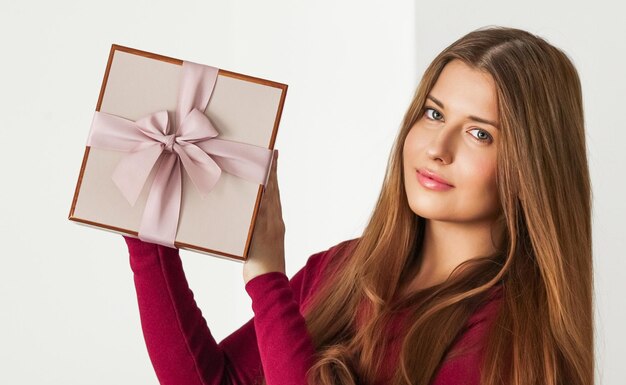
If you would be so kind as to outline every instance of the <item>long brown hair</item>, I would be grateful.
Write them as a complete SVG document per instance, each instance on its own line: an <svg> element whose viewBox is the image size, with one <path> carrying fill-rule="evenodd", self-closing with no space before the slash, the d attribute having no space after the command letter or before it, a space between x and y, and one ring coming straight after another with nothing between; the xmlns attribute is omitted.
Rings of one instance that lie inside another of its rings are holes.
<svg viewBox="0 0 626 385"><path fill-rule="evenodd" d="M487 385L506 384L588 385L594 382L593 291L591 228L591 192L585 138L581 86L576 69L566 54L543 39L523 30L501 27L489 27L470 32L443 50L426 70L405 116L391 153L381 192L371 217L361 237L338 244L339 251L332 262L333 269L306 308L305 317L317 354L308 379L310 384L369 384L374 382L383 358L381 347L388 336L380 332L396 311L393 298L418 270L425 220L410 210L403 180L403 143L410 129L423 112L426 97L446 64L455 58L491 75L496 83L501 138L498 144L497 183L502 212L499 221L504 229L504 246L495 255L477 256L459 265L444 283L411 294L400 303L410 310L397 366L390 383L426 385L432 381L443 361L461 353L449 350L467 320L497 284L504 289L501 304L485 344L480 383ZM354 327L359 306L365 306L368 321L361 327Z"/></svg>

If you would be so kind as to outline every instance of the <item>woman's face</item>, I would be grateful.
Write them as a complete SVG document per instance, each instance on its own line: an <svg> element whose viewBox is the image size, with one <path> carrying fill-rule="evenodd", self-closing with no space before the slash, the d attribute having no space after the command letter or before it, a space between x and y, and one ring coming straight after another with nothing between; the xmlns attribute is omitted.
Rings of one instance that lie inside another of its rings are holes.
<svg viewBox="0 0 626 385"><path fill-rule="evenodd" d="M495 84L491 76L471 68L459 60L453 60L445 66L430 93L420 116L410 130L403 146L404 180L409 205L414 213L428 219L453 222L473 222L494 220L500 210L496 182L497 143L499 139L497 101ZM419 174L418 170L437 174L451 185L439 184ZM494 124L480 122L481 118Z"/></svg>

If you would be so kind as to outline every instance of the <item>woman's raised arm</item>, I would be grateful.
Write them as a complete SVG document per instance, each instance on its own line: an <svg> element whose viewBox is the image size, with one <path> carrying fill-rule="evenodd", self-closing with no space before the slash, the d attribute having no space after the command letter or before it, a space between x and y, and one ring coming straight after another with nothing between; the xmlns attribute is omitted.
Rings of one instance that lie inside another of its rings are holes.
<svg viewBox="0 0 626 385"><path fill-rule="evenodd" d="M265 375L268 385L305 383L306 373L312 362L314 350L300 307L303 285L309 287L317 276L321 259L327 252L318 253L311 256L304 267L290 280L282 272L270 272L251 279L245 287L252 300L252 305L255 316L218 344L212 335L188 285L178 250L124 236L128 246L145 342L154 369L161 384L217 385L222 384L253 384Z"/></svg>

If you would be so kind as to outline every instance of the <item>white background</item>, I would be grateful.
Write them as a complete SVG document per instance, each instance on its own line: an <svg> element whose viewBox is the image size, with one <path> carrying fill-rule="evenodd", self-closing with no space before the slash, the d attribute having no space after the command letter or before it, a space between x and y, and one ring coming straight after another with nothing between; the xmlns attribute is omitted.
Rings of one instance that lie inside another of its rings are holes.
<svg viewBox="0 0 626 385"><path fill-rule="evenodd" d="M626 322L626 307L619 294L626 292L624 269L626 196L624 107L618 104L626 90L624 42L626 29L619 3L573 5L565 0L551 2L531 0L505 6L499 1L470 2L456 1L274 1L105 1L3 2L0 7L0 41L2 49L0 80L3 144L0 154L3 180L0 199L0 235L2 243L0 274L0 384L157 384L143 341L126 245L120 235L80 226L67 219L91 121L111 45L115 43L285 83L290 86L275 146L279 149L278 174L286 231L287 276L292 277L312 254L360 234L378 196L391 145L422 72L437 53L465 33L486 25L502 25L530 30L566 51L577 67L583 83L589 157L594 194L594 247L596 292L597 384L623 384L626 378L626 341L622 327ZM220 341L252 316L250 301L243 287L242 264L181 250L188 280L215 338Z"/></svg>

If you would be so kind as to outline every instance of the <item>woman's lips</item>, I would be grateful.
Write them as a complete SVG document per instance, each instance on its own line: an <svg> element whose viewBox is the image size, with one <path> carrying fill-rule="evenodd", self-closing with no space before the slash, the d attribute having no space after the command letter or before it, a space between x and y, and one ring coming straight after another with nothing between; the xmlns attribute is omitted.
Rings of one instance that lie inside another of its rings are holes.
<svg viewBox="0 0 626 385"><path fill-rule="evenodd" d="M445 191L453 188L453 186L433 179L425 175L420 173L420 171L416 171L416 175L419 183L426 188L437 191Z"/></svg>

